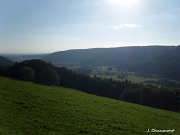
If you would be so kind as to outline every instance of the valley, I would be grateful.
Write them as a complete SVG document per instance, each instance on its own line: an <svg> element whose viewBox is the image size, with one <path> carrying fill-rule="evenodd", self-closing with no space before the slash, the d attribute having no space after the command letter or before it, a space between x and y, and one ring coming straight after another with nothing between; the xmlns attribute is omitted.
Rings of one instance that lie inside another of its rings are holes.
<svg viewBox="0 0 180 135"><path fill-rule="evenodd" d="M0 21L0 135L180 135L180 29L179 25L180 19L180 0L89 0L1 0L0 5L0 12L1 16Z"/></svg>
<svg viewBox="0 0 180 135"><path fill-rule="evenodd" d="M164 134L165 131L170 132L172 131L175 135L180 133L179 129L180 95L179 64L180 66L179 55L179 46L149 46L145 47L133 47L111 48L100 48L77 50L71 50L39 55L22 55L13 57L13 55L4 56L0 57L0 121L0 134L7 135L12 134L17 135L30 134L28 135L41 134L107 134L126 134L130 135L139 134L149 134L146 132L158 132L158 134Z"/></svg>

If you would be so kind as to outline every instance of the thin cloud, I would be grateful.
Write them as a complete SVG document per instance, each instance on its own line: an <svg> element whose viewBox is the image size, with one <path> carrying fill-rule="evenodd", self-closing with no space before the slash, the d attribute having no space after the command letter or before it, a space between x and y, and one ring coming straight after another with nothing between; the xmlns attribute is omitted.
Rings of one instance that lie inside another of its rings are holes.
<svg viewBox="0 0 180 135"><path fill-rule="evenodd" d="M123 28L125 26L121 25L117 25L119 26L114 26L115 29Z"/></svg>
<svg viewBox="0 0 180 135"><path fill-rule="evenodd" d="M125 27L133 28L137 28L141 27L141 25L131 24L124 24Z"/></svg>
<svg viewBox="0 0 180 135"><path fill-rule="evenodd" d="M124 28L141 28L142 26L141 25L133 24L121 24L119 25L109 26L109 28L113 28L117 29Z"/></svg>

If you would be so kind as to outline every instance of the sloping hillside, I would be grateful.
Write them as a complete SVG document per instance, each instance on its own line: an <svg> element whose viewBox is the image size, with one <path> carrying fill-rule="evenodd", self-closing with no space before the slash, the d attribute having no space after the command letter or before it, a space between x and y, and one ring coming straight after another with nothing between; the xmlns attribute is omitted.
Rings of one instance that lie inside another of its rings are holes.
<svg viewBox="0 0 180 135"><path fill-rule="evenodd" d="M39 59L45 55L47 54L6 54L5 57L12 61L16 62L20 62L26 60L35 59Z"/></svg>
<svg viewBox="0 0 180 135"><path fill-rule="evenodd" d="M96 48L94 49L82 49L63 51L57 52L50 54L48 54L41 58L43 60L48 61L46 62L51 62L56 65L58 66L61 65L71 63L69 64L73 63L74 64L79 63L84 60L91 59L91 58L105 50L107 49L103 48Z"/></svg>
<svg viewBox="0 0 180 135"><path fill-rule="evenodd" d="M0 134L5 135L22 135L27 134L31 135L40 134L46 134L50 135L61 134L83 134L98 134L115 135L119 134L123 135L146 134L148 130L150 131L161 130L161 132L157 135L167 134L166 132L171 132L168 134L178 135L180 134L180 114L178 113L167 111L152 108L129 103L119 101L87 94L75 90L62 88L50 87L34 84L30 82L26 82L13 80L6 78L0 77Z"/></svg>
<svg viewBox="0 0 180 135"><path fill-rule="evenodd" d="M0 66L8 66L13 64L13 61L10 60L2 56L0 56Z"/></svg>
<svg viewBox="0 0 180 135"><path fill-rule="evenodd" d="M177 46L165 51L150 59L146 61L144 61L132 63L126 64L122 66L130 71L132 71L139 72L149 74L155 74L161 77L172 79L180 81L180 46Z"/></svg>
<svg viewBox="0 0 180 135"><path fill-rule="evenodd" d="M101 53L98 54L91 59L87 60L88 61L83 61L82 64L93 65L102 65L119 66L119 65L131 62L143 61L151 58L163 52L172 48L174 47L168 46L145 46L141 47L139 46L135 46L133 47L124 47L114 48L110 48L106 50Z"/></svg>
<svg viewBox="0 0 180 135"><path fill-rule="evenodd" d="M109 48L100 48L88 49L72 50L57 52L50 54L47 55L41 58L42 59L48 62L51 62L57 66L65 64L77 64L89 66L90 65L96 65L94 66L101 65L99 66L106 65L112 65L116 66L127 63L131 62L142 61L148 59L149 59L154 56L172 48L174 47L170 46L144 46L142 47L137 46L133 47L129 47Z"/></svg>

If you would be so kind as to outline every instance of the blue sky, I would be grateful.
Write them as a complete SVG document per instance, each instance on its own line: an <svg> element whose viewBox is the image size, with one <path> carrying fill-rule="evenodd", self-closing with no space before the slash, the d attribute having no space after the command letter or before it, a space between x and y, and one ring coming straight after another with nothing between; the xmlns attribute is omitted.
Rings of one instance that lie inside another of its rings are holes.
<svg viewBox="0 0 180 135"><path fill-rule="evenodd" d="M59 51L73 49L105 47L111 47L152 45L180 45L180 1L178 0L0 0L0 53L43 53Z"/></svg>

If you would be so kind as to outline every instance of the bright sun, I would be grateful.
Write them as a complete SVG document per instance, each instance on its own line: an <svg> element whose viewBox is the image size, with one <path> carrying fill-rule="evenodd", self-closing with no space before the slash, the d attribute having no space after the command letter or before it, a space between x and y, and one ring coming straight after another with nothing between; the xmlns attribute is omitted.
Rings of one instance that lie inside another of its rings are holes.
<svg viewBox="0 0 180 135"><path fill-rule="evenodd" d="M137 1L135 0L110 0L113 2L117 4L119 4L125 6L129 6L135 3Z"/></svg>

